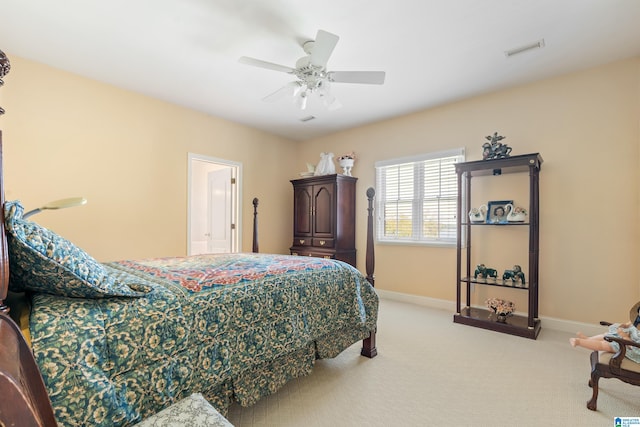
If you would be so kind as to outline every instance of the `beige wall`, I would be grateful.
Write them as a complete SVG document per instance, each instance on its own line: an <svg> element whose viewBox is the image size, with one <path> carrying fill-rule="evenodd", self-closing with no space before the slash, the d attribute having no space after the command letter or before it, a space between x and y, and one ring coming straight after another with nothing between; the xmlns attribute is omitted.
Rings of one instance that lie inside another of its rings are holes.
<svg viewBox="0 0 640 427"><path fill-rule="evenodd" d="M490 94L305 142L301 147L301 159L313 160L321 150L340 154L355 150L358 159L352 173L359 178L359 194L375 184L374 162L381 160L460 147L466 147L467 160L480 160L483 137L497 131L508 138L504 142L513 147L512 155L540 152L544 160L540 178L541 183L540 314L544 316L594 323L602 319L625 319L628 308L640 298L640 273L637 267L640 254L639 227L640 57L585 71ZM447 300L455 300L455 268L456 256L454 248L376 245L376 286L381 289ZM476 287L475 301L481 304L487 296L501 296L494 287ZM491 200L513 199L520 200L528 196L507 191L493 194ZM364 248L366 231L364 221L358 223L358 248ZM523 291L502 295L514 300L519 307L525 307ZM366 197L360 196L358 211L365 212ZM364 265L362 249L357 263ZM527 264L526 259L508 264Z"/></svg>
<svg viewBox="0 0 640 427"><path fill-rule="evenodd" d="M291 200L289 179L295 174L296 143L279 137L80 77L8 54L12 68L0 93L0 102L7 112L0 120L3 132L5 167L5 191L7 200L20 199L27 210L51 200L78 195L86 196L89 204L60 212L49 211L39 215L38 222L54 230L85 249L99 260L185 255L187 242L187 177L189 152L240 162L243 166L243 250L251 251L252 199L257 196L261 201L260 222L268 225L261 228L261 252L286 252L291 228L291 217L282 214L282 206L290 208Z"/></svg>
<svg viewBox="0 0 640 427"><path fill-rule="evenodd" d="M354 150L358 157L353 173L359 178L357 209L363 214L357 225L358 266L364 271L366 188L374 185L374 163L380 160L465 146L468 160L479 160L484 136L498 131L514 149L513 154L540 152L544 160L541 176L541 210L540 311L543 316L594 323L601 319L621 319L629 306L640 298L640 283L637 266L640 259L639 228L640 58L494 93L305 142L298 143L89 80L9 55L13 66L0 93L0 103L8 112L0 120L4 142L7 199L20 198L28 209L49 200L76 195L88 197L89 205L59 213L43 213L37 220L75 242L100 260L180 255L186 254L187 152L242 162L244 169L244 250L251 248L252 197L260 197L260 251L285 253L290 243L292 205L290 180L309 163L317 163L321 150L341 154ZM376 286L382 289L452 301L455 297L455 249L376 245ZM520 200L522 195L509 192L490 197ZM522 307L523 292L505 295ZM490 290L483 289L473 296L481 302Z"/></svg>

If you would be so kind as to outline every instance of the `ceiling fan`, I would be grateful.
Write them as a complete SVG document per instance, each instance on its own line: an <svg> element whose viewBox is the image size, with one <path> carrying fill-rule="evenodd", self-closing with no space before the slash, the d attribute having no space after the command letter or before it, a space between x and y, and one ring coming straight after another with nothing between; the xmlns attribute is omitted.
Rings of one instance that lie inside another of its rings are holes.
<svg viewBox="0 0 640 427"><path fill-rule="evenodd" d="M301 109L305 110L310 95L317 94L328 109L335 110L342 105L330 92L330 83L383 84L385 79L385 71L327 71L326 65L339 39L337 35L319 29L315 40L306 41L302 47L307 55L297 60L294 68L244 56L239 59L241 63L282 72L294 75L298 79L289 83L275 92L262 99L266 101L274 101L288 95L294 100Z"/></svg>

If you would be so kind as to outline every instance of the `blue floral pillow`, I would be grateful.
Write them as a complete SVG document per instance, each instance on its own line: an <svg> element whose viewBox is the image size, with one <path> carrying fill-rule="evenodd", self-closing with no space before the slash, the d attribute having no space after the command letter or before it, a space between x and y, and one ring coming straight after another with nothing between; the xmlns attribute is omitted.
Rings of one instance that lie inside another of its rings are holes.
<svg viewBox="0 0 640 427"><path fill-rule="evenodd" d="M114 279L105 267L80 248L49 230L23 218L24 209L19 201L5 202L5 225L7 233L10 267L10 289L17 292L29 290L70 297L99 298L111 296L130 297L139 297L145 293L133 291L129 286Z"/></svg>

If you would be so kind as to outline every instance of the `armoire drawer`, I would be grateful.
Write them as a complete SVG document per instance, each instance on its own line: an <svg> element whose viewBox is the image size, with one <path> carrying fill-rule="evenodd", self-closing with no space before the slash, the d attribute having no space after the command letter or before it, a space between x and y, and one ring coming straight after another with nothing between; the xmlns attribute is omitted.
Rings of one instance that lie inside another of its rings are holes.
<svg viewBox="0 0 640 427"><path fill-rule="evenodd" d="M333 239L319 238L313 238L312 241L312 246L316 247L327 248L333 248L335 245L335 240Z"/></svg>

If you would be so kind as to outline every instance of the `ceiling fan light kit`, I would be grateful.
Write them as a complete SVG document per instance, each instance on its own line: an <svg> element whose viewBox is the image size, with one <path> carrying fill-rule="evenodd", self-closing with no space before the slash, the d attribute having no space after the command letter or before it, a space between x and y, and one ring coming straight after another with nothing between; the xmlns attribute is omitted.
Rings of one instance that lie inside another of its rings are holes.
<svg viewBox="0 0 640 427"><path fill-rule="evenodd" d="M385 72L381 71L327 71L326 65L339 39L338 36L323 30L318 30L315 40L305 42L302 47L307 55L298 59L294 68L289 67L249 57L241 57L238 61L242 63L294 75L298 80L289 83L275 92L262 99L266 101L275 101L288 93L301 110L306 110L308 103L309 95L317 95L324 107L331 111L339 108L343 105L331 93L331 82L342 83L377 84L384 84Z"/></svg>
<svg viewBox="0 0 640 427"><path fill-rule="evenodd" d="M308 96L306 92L307 91L303 91L297 99L297 103L298 107L302 110L305 110L307 105L308 100Z"/></svg>

